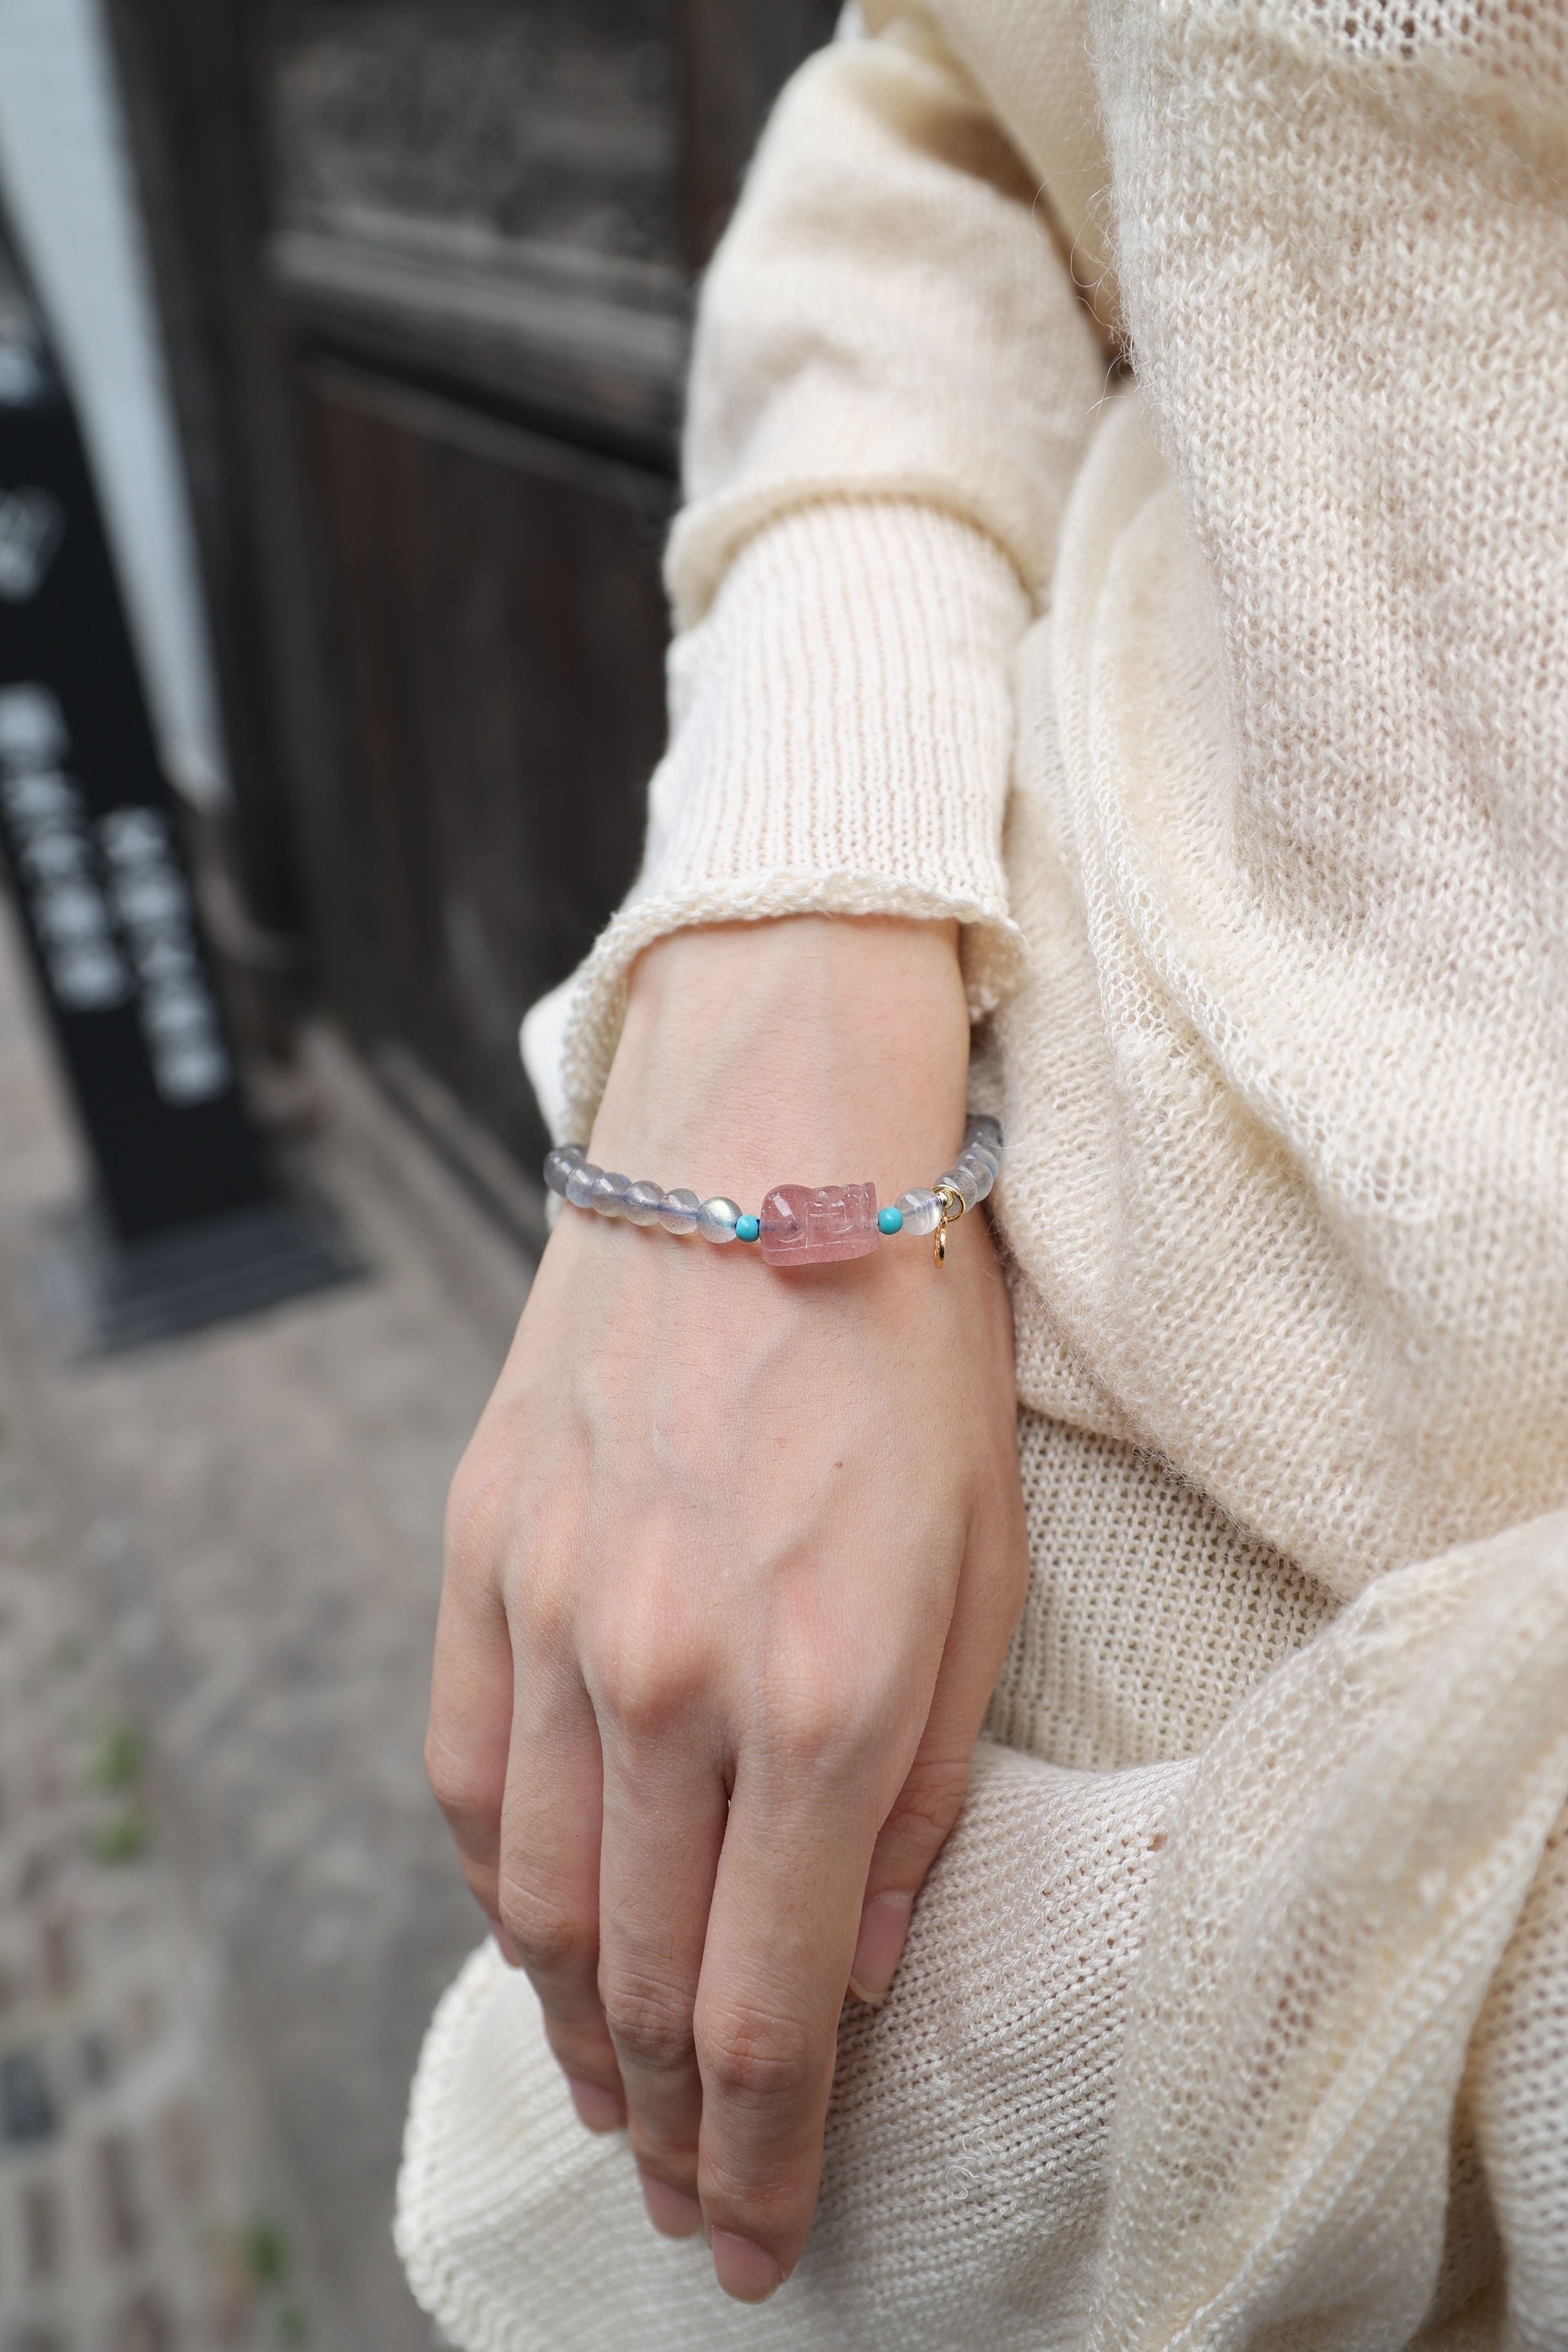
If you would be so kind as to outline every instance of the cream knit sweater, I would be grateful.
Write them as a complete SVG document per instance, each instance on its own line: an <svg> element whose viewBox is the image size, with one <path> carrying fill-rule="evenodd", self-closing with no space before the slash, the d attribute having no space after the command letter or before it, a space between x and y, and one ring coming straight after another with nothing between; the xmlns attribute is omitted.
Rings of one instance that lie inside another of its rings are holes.
<svg viewBox="0 0 1568 2352"><path fill-rule="evenodd" d="M1568 2347L1568 17L1563 0L892 0L857 14L782 101L705 292L692 395L686 509L672 541L672 724L640 884L570 988L531 1017L529 1059L557 1127L585 1132L615 1044L631 957L679 924L811 908L957 916L987 1085L1009 1130L996 1213L1012 1264L1036 1574L963 1821L929 1887L894 1999L846 2024L823 2210L797 2278L762 2315L724 2309L683 2251L648 2238L624 2153L572 2132L520 1986L481 1955L443 2006L417 2083L398 2229L417 2291L472 2352L752 2344L868 2348Z"/></svg>

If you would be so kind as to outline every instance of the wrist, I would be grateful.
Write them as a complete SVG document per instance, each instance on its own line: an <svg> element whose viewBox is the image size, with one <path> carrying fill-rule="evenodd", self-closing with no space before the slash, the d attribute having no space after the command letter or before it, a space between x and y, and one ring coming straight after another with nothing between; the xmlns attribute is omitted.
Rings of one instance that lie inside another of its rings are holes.
<svg viewBox="0 0 1568 2352"><path fill-rule="evenodd" d="M781 1180L819 1183L872 1181L887 1201L951 1153L963 1126L970 1034L954 925L839 919L797 918L676 934L647 951L633 972L626 1022L589 1147L593 1160L664 1182L743 1196Z"/></svg>

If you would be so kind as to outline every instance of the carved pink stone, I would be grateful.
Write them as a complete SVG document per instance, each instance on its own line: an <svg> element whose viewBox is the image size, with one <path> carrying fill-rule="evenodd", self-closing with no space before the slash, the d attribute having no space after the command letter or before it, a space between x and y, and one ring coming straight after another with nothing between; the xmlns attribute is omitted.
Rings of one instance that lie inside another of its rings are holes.
<svg viewBox="0 0 1568 2352"><path fill-rule="evenodd" d="M773 1265L801 1265L851 1259L872 1251L878 1241L876 1189L871 1183L815 1189L796 1184L782 1184L769 1191L763 1202L760 1220L760 1247L763 1257Z"/></svg>

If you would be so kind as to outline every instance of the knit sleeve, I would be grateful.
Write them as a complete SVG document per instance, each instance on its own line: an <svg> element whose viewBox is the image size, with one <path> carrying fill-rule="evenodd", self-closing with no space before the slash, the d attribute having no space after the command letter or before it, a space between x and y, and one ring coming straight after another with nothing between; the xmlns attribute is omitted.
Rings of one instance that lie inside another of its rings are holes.
<svg viewBox="0 0 1568 2352"><path fill-rule="evenodd" d="M678 631L670 659L670 742L653 785L644 866L630 897L577 975L524 1026L525 1055L552 1124L587 1132L619 1031L629 964L654 938L691 924L816 911L957 919L973 1011L999 1003L1018 967L999 850L1012 749L1011 656L1048 583L1061 508L1104 385L1105 350L1061 258L1045 208L986 103L924 19L905 9L870 7L866 28L808 62L782 98L702 293L684 452L687 502L670 541L667 571Z"/></svg>

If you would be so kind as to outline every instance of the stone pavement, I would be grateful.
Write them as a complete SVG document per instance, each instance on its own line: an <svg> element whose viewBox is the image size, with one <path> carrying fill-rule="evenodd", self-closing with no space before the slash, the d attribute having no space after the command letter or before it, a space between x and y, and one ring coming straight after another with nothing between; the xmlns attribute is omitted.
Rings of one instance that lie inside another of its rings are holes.
<svg viewBox="0 0 1568 2352"><path fill-rule="evenodd" d="M323 2352L428 2352L429 2332L407 2297L387 2232L406 2083L431 2005L479 1931L423 1780L420 1750L445 1486L498 1368L529 1269L340 1055L325 1064L331 1115L313 1162L374 1270L365 1283L138 1355L70 1364L37 1320L32 1277L49 1220L77 1190L76 1171L0 908L0 2352L156 2352L305 2340Z"/></svg>
<svg viewBox="0 0 1568 2352"><path fill-rule="evenodd" d="M312 2314L289 2265L289 2243L241 2085L232 2082L222 1979L210 1935L190 1916L184 1891L153 1843L139 1737L125 1717L100 1644L62 1589L45 1544L19 1509L14 1469L0 1449L0 2343L12 2352L174 2352L174 2346L249 2347L308 2339Z"/></svg>

